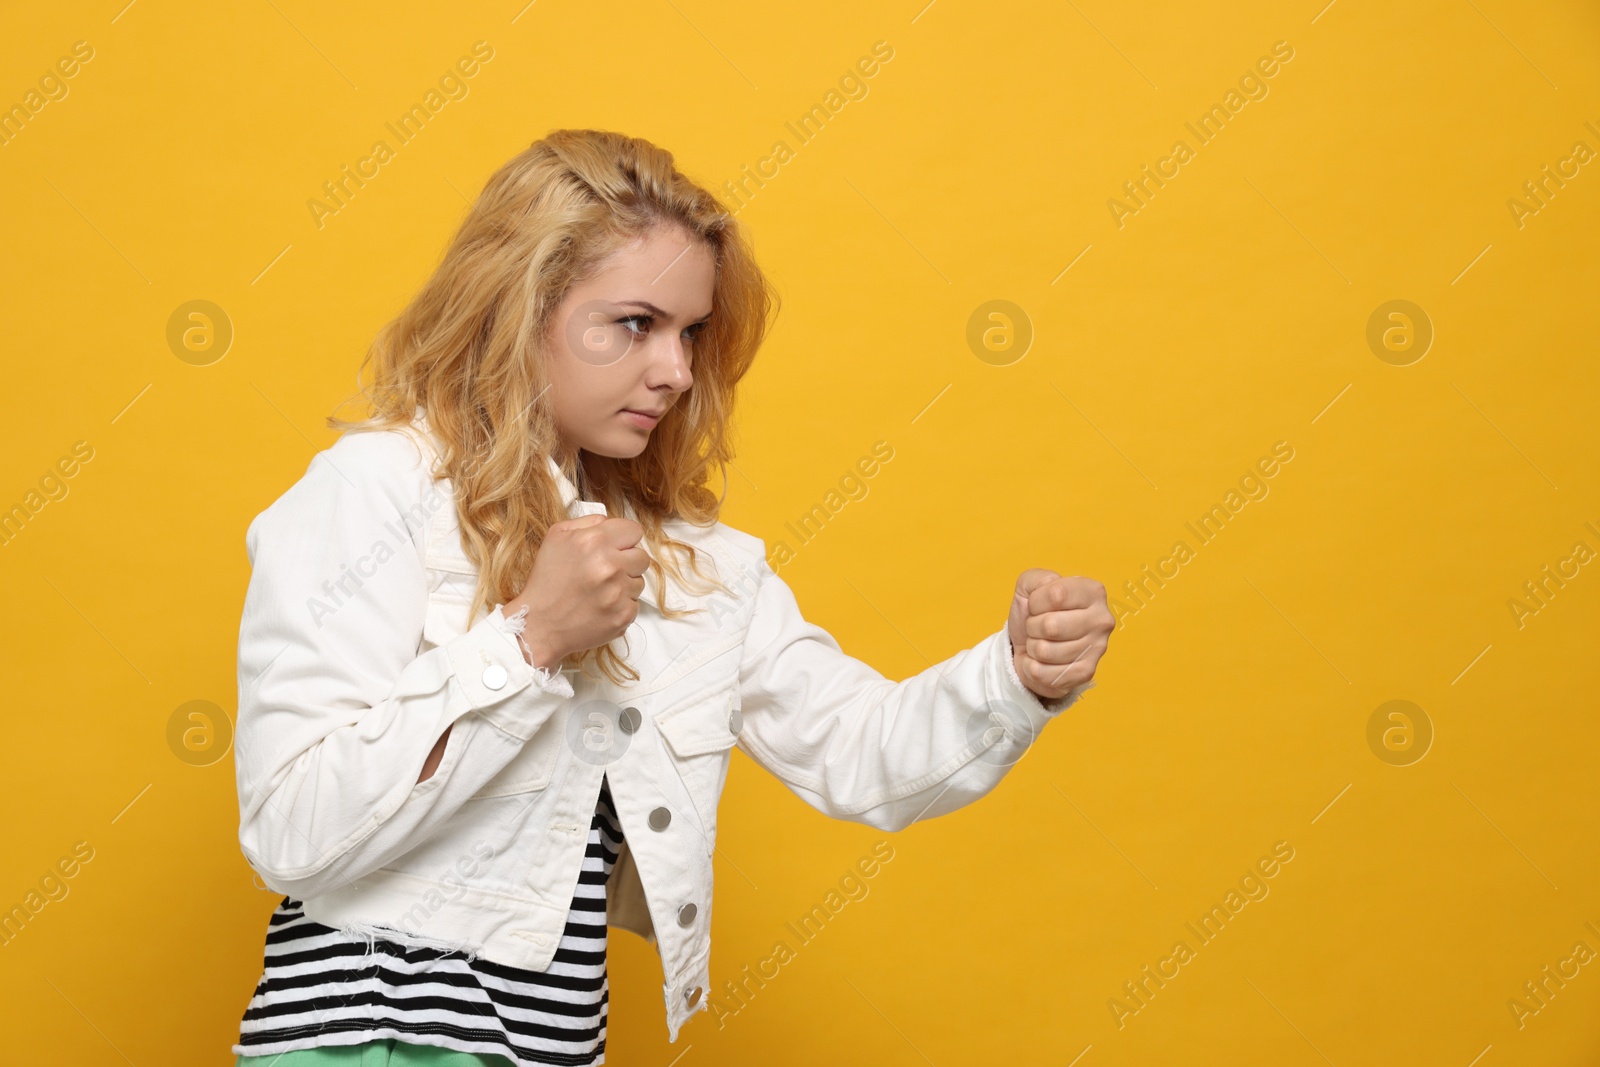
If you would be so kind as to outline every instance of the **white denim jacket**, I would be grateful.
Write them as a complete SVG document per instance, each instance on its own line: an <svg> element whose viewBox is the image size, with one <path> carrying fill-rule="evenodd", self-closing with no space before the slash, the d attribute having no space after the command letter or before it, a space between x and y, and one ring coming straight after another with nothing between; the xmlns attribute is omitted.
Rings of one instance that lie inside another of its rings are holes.
<svg viewBox="0 0 1600 1067"><path fill-rule="evenodd" d="M544 971L552 961L574 895L603 773L608 776L625 837L608 889L608 923L654 942L662 960L669 1041L693 1013L707 1009L717 807L734 746L822 813L889 831L960 808L991 791L1047 723L1094 683L1045 703L1019 683L1004 624L974 646L901 682L890 681L803 617L790 589L766 562L764 541L722 524L666 523L671 536L692 544L732 593L696 594L670 583L666 603L701 610L680 620L661 617L661 592L648 576L635 621L615 646L641 677L621 688L600 675L532 668L520 652L521 618L506 619L500 605L470 622L465 616L477 574L462 548L450 483L430 479L434 446L421 411L410 429L347 433L312 459L304 476L250 523L245 543L253 569L240 621L236 755L241 850L268 888L300 900L311 920L364 936L459 951L514 967ZM552 461L570 516L605 512L603 504L583 501ZM434 775L418 783L424 761L447 727L453 727Z"/></svg>

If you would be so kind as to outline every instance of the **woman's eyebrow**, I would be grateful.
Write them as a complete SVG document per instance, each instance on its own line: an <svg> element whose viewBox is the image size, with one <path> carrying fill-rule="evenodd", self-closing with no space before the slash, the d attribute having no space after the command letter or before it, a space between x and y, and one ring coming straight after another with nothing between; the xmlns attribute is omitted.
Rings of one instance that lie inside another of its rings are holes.
<svg viewBox="0 0 1600 1067"><path fill-rule="evenodd" d="M630 299L618 301L619 305L634 306L644 308L653 314L668 319L674 318L670 313L644 300ZM709 310L697 318L700 320L708 318L711 313Z"/></svg>

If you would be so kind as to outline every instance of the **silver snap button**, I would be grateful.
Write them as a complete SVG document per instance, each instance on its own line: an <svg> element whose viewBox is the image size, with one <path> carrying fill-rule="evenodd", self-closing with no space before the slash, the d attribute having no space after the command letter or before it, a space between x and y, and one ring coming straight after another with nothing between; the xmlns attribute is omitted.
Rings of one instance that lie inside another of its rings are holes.
<svg viewBox="0 0 1600 1067"><path fill-rule="evenodd" d="M679 925L685 927L691 926L697 913L697 907L693 902L684 904L680 907L677 914Z"/></svg>
<svg viewBox="0 0 1600 1067"><path fill-rule="evenodd" d="M506 685L509 677L507 670L499 664L491 664L484 669L482 676L482 682L485 687L491 690L499 690Z"/></svg>
<svg viewBox="0 0 1600 1067"><path fill-rule="evenodd" d="M636 707L627 707L621 710L618 721L619 728L625 733L631 734L637 731L642 721L642 715Z"/></svg>
<svg viewBox="0 0 1600 1067"><path fill-rule="evenodd" d="M735 734L739 734L742 728L742 711L736 707L730 710L728 718L729 730Z"/></svg>
<svg viewBox="0 0 1600 1067"><path fill-rule="evenodd" d="M692 1007L697 1004L703 990L699 985L685 993L685 1001L688 1006Z"/></svg>
<svg viewBox="0 0 1600 1067"><path fill-rule="evenodd" d="M648 818L648 823L651 828L658 831L663 830L669 825L672 815L671 811L665 807L658 807L652 810Z"/></svg>

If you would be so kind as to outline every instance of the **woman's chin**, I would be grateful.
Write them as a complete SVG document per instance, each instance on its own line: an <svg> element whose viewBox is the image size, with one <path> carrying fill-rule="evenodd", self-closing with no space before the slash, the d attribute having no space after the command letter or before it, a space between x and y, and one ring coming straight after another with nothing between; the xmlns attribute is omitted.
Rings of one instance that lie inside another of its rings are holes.
<svg viewBox="0 0 1600 1067"><path fill-rule="evenodd" d="M626 436L595 443L583 446L583 450L591 454L617 459L632 459L641 454L649 444L650 433L637 431Z"/></svg>

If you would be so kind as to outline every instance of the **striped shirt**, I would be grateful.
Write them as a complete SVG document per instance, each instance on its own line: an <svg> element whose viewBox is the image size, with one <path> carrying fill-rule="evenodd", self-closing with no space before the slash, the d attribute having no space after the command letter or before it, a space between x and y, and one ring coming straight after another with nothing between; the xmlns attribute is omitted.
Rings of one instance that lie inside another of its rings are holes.
<svg viewBox="0 0 1600 1067"><path fill-rule="evenodd" d="M306 918L300 902L286 896L269 920L261 978L243 1016L234 1054L252 1057L322 1046L348 1046L386 1039L504 1057L517 1065L603 1065L609 988L606 967L606 883L618 855L622 834L607 780L603 778L575 896L553 961L545 972L520 969L457 953L409 946L347 934Z"/></svg>

